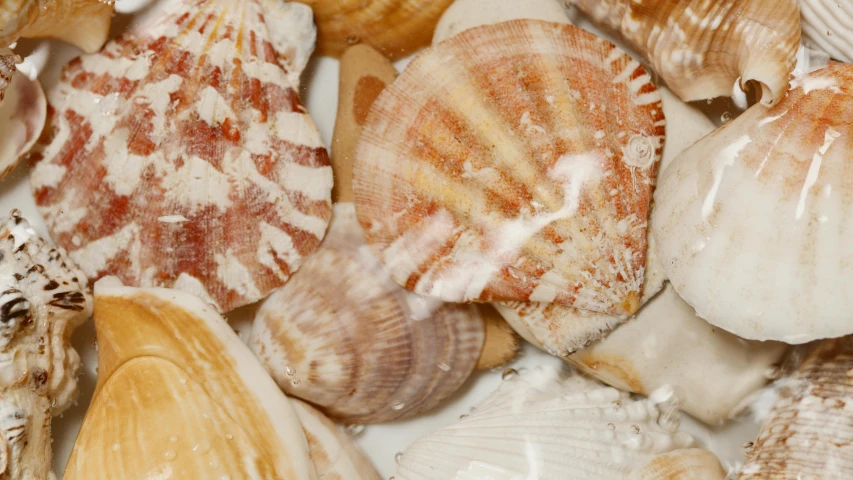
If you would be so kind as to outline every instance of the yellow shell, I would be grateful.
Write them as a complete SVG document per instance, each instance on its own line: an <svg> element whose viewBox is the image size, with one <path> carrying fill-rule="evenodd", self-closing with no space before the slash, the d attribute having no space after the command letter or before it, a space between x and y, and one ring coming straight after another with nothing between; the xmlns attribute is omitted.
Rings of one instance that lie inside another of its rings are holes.
<svg viewBox="0 0 853 480"><path fill-rule="evenodd" d="M14 43L19 37L32 38L57 38L73 44L88 53L96 52L106 41L113 13L113 1L101 0L4 0L0 7L0 47Z"/></svg>

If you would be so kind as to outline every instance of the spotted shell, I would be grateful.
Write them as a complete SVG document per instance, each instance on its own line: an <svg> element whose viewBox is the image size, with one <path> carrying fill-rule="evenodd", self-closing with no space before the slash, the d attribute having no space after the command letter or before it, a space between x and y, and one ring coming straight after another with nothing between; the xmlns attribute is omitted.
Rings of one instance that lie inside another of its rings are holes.
<svg viewBox="0 0 853 480"><path fill-rule="evenodd" d="M473 305L449 305L408 292L390 279L365 243L351 203L338 203L335 207L332 225L321 247L289 282L263 302L255 318L250 345L281 388L288 394L308 401L336 420L351 424L384 422L412 416L432 409L457 390L473 371L484 345L484 325L477 307Z"/></svg>
<svg viewBox="0 0 853 480"><path fill-rule="evenodd" d="M264 0L213 0L205 2L178 1L146 23L108 44L101 53L79 57L66 66L58 86L49 95L52 113L47 131L35 153L30 185L53 238L95 279L110 273L129 285L174 287L200 296L224 312L258 300L284 283L321 241L331 216L332 175L329 159L315 125L300 102L293 80L313 47L313 26L308 6Z"/></svg>
<svg viewBox="0 0 853 480"><path fill-rule="evenodd" d="M659 95L641 66L608 42L572 26L532 20L518 20L470 29L433 47L416 57L398 79L381 93L370 112L357 149L354 170L355 208L368 240L395 281L418 294L454 301L529 301L552 302L598 312L625 315L635 312L642 292L649 201L664 137L664 120Z"/></svg>

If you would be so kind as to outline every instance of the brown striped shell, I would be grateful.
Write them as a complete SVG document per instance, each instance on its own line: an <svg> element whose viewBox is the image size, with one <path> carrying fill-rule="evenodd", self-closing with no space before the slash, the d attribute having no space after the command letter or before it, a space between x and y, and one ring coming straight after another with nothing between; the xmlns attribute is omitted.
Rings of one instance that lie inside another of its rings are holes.
<svg viewBox="0 0 853 480"><path fill-rule="evenodd" d="M649 202L664 136L665 123L659 95L643 68L610 43L572 26L533 20L518 20L470 29L429 49L414 59L400 77L379 96L370 112L357 149L354 170L354 193L357 214L368 241L396 282L417 293L451 301L529 301L552 302L598 312L626 315L637 309L643 284Z"/></svg>
<svg viewBox="0 0 853 480"><path fill-rule="evenodd" d="M401 288L390 279L365 243L351 203L336 204L332 224L322 246L290 281L264 301L256 315L250 345L282 389L290 395L304 399L320 407L329 417L352 424L385 422L415 415L432 409L457 390L472 372L483 347L484 337L483 322L475 305L449 305L413 294Z"/></svg>
<svg viewBox="0 0 853 480"><path fill-rule="evenodd" d="M691 101L731 95L736 82L743 85L752 80L761 85L762 102L769 105L779 101L786 92L791 73L794 68L801 35L799 2L795 0L638 0L568 0L602 26L618 32L630 45L647 58L669 88L685 101Z"/></svg>
<svg viewBox="0 0 853 480"><path fill-rule="evenodd" d="M35 156L31 188L53 238L95 279L107 274L119 276L128 285L174 287L200 296L224 312L258 300L284 283L321 241L330 219L332 176L329 159L315 125L300 102L295 83L313 46L314 29L308 6L268 0L212 0L204 2L186 0L171 3L171 9L108 44L101 53L79 57L66 66L59 84L49 95L53 115Z"/></svg>
<svg viewBox="0 0 853 480"><path fill-rule="evenodd" d="M739 480L790 479L853 478L853 452L850 447L853 440L853 416L850 411L853 400L853 336L822 341L807 357L799 369L788 379L784 379L779 387L779 396L759 434L738 477Z"/></svg>

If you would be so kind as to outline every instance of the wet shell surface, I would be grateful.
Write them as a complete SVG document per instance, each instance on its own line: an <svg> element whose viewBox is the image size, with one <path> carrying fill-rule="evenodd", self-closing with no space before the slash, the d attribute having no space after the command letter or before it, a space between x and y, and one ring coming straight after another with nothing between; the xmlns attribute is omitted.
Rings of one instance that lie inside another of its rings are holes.
<svg viewBox="0 0 853 480"><path fill-rule="evenodd" d="M373 47L390 59L395 60L405 57L430 44L436 24L444 11L454 0L296 0L311 6L318 26L318 54L338 57L349 47L358 43L364 43Z"/></svg>
<svg viewBox="0 0 853 480"><path fill-rule="evenodd" d="M797 0L656 0L641 2L634 0L568 0L601 26L616 31L634 48L647 58L669 88L686 102L731 95L736 81L743 85L753 80L761 85L761 101L768 105L779 101L786 91L800 41L800 14Z"/></svg>
<svg viewBox="0 0 853 480"><path fill-rule="evenodd" d="M802 36L805 43L829 54L832 58L849 63L853 62L853 0L800 0Z"/></svg>
<svg viewBox="0 0 853 480"><path fill-rule="evenodd" d="M442 16L436 27L432 43L436 44L465 30L483 25L489 25L517 19L535 19L552 22L571 24L571 20L561 1L557 0L526 0L522 2L515 0L455 0Z"/></svg>
<svg viewBox="0 0 853 480"><path fill-rule="evenodd" d="M205 2L177 1L155 19L109 43L102 52L73 60L64 70L59 85L49 93L52 110L48 132L37 147L31 181L34 196L53 238L95 279L110 273L129 285L172 287L200 296L223 312L257 301L284 283L321 241L331 215L332 174L327 152L290 79L299 73L288 68L301 67L313 44L313 25L306 5L287 4L296 17L284 16L282 6L271 0L213 0ZM275 33L277 28L290 28L290 34Z"/></svg>
<svg viewBox="0 0 853 480"><path fill-rule="evenodd" d="M76 400L80 358L69 343L72 332L92 314L92 299L86 287L87 278L67 257L64 251L38 236L19 212L13 210L11 218L0 219L0 333L0 478L11 480L49 479L50 474L51 440L51 415L59 415Z"/></svg>
<svg viewBox="0 0 853 480"><path fill-rule="evenodd" d="M678 431L678 422L669 422L671 412L647 399L633 400L628 394L578 375L567 376L554 370L541 367L509 376L490 397L457 423L422 437L406 450L400 460L395 478L400 480L491 479L508 480L531 477L539 480L622 479L637 469L648 470L648 463L659 455L674 451L693 453L685 449L693 444L692 436ZM720 465L706 462L701 476L672 478L700 478L704 480L722 480ZM678 463L674 455L662 463ZM655 477L640 476L631 478L660 479Z"/></svg>
<svg viewBox="0 0 853 480"><path fill-rule="evenodd" d="M612 45L572 26L532 20L517 20L470 29L420 54L373 105L356 152L354 186L355 208L368 240L396 282L417 293L450 301L547 301L615 315L631 315L639 305L644 274L647 221L650 197L663 140L665 123L659 95L643 68Z"/></svg>
<svg viewBox="0 0 853 480"><path fill-rule="evenodd" d="M838 64L817 71L797 80L784 100L770 109L757 105L684 151L662 175L655 196L652 224L659 255L667 275L677 292L706 320L743 338L799 343L853 333L849 313L853 308L853 297L849 296L848 280L853 278L853 236L847 226L853 215L853 178L848 173L850 153L853 149L853 96L853 66Z"/></svg>
<svg viewBox="0 0 853 480"><path fill-rule="evenodd" d="M57 38L68 42L91 54L101 48L106 40L114 10L113 6L114 2L110 0L4 0L0 7L0 48L10 45L21 37L30 38Z"/></svg>
<svg viewBox="0 0 853 480"><path fill-rule="evenodd" d="M0 132L2 132L2 141L0 141L0 180L11 171L19 161L32 147L38 139L45 124L47 113L47 101L44 93L38 81L31 79L23 74L17 74L12 77L4 99L0 100ZM0 70L3 70L3 60L0 58Z"/></svg>
<svg viewBox="0 0 853 480"><path fill-rule="evenodd" d="M144 480L156 475L160 478L237 479L316 479L301 424L290 403L224 319L197 296L171 289L140 289L123 286L115 277L106 277L95 284L95 325L98 341L98 384L64 474L65 480Z"/></svg>
<svg viewBox="0 0 853 480"><path fill-rule="evenodd" d="M853 438L853 418L850 414L850 406L853 402L853 336L823 341L806 358L798 371L779 385L779 396L747 457L738 479L745 480L802 478L807 479L832 478L853 478L853 455L850 450L850 443Z"/></svg>
<svg viewBox="0 0 853 480"><path fill-rule="evenodd" d="M319 407L330 417L348 424L378 423L408 417L430 410L458 389L474 369L484 344L483 322L475 305L449 305L408 292L390 279L365 243L351 203L335 204L335 212L330 230L320 249L305 264L302 271L264 301L256 316L250 345L281 388L290 395L304 399Z"/></svg>

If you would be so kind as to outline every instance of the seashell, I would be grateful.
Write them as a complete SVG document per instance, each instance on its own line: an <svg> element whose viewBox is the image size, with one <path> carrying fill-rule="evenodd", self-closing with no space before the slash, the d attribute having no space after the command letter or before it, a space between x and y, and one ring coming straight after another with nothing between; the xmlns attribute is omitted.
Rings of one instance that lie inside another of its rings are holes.
<svg viewBox="0 0 853 480"><path fill-rule="evenodd" d="M806 358L798 370L788 379L782 381L779 396L750 451L738 479L745 480L788 478L816 479L821 478L852 478L853 464L849 451L850 440L853 435L853 421L848 406L853 400L853 336L822 341Z"/></svg>
<svg viewBox="0 0 853 480"><path fill-rule="evenodd" d="M533 475L537 480L622 479L638 468L647 470L649 461L662 454L674 451L692 452L684 449L693 444L693 438L674 425L658 421L665 415L648 399L633 400L628 394L578 375L565 376L552 369L539 367L507 378L490 397L457 423L422 437L405 451L399 463L395 478L402 480L442 480L450 478L469 480L485 478L507 480ZM706 463L704 476L694 477L709 480L724 479L718 474L720 466ZM674 455L667 462L675 462Z"/></svg>
<svg viewBox="0 0 853 480"><path fill-rule="evenodd" d="M65 252L39 237L17 210L13 210L11 217L0 220L0 329L0 477L10 480L47 479L50 474L51 440L51 415L59 415L74 402L77 394L77 378L81 360L70 344L71 333L92 313L92 298L86 290L87 277L66 257Z"/></svg>
<svg viewBox="0 0 853 480"><path fill-rule="evenodd" d="M89 53L99 50L107 40L110 25L114 10L114 2L102 0L5 0L0 6L0 46L11 45L21 37L30 38L55 38L68 42Z"/></svg>
<svg viewBox="0 0 853 480"><path fill-rule="evenodd" d="M311 6L318 26L318 54L339 57L349 47L358 43L364 43L373 47L391 60L396 60L407 56L419 49L429 45L435 26L443 12L454 0L296 0Z"/></svg>
<svg viewBox="0 0 853 480"><path fill-rule="evenodd" d="M421 53L373 105L357 149L354 170L354 194L357 214L369 242L395 281L416 293L451 301L542 301L618 315L629 315L637 309L643 281L648 205L665 128L657 91L641 67L609 43L572 26L529 20L517 20L468 30ZM599 89L601 83L612 84L613 89Z"/></svg>
<svg viewBox="0 0 853 480"><path fill-rule="evenodd" d="M694 448L690 449L677 450L659 455L651 459L648 463L626 476L624 480L706 480L715 478L724 479L727 475L718 458L708 450Z"/></svg>
<svg viewBox="0 0 853 480"><path fill-rule="evenodd" d="M20 61L20 58L9 49L0 47L0 105L3 102L5 91L8 87L16 71L15 65Z"/></svg>
<svg viewBox="0 0 853 480"><path fill-rule="evenodd" d="M483 322L475 305L449 305L413 294L397 286L386 274L365 243L351 203L335 204L332 224L322 246L304 265L302 271L264 301L257 313L249 344L281 388L288 394L311 402L332 418L350 424L378 423L413 416L432 409L460 387L473 370L484 345Z"/></svg>
<svg viewBox="0 0 853 480"><path fill-rule="evenodd" d="M150 479L154 474L163 478L225 478L255 480L277 478L316 479L299 419L288 401L227 323L206 302L188 293L168 289L124 287L115 277L106 277L95 284L95 325L99 344L98 355L99 376L94 395L65 471L65 480Z"/></svg>
<svg viewBox="0 0 853 480"><path fill-rule="evenodd" d="M559 0L528 0L521 2L514 0L455 0L446 10L437 24L433 37L432 43L436 44L461 32L478 26L495 24L516 19L532 19L560 23L573 24L566 10Z"/></svg>
<svg viewBox="0 0 853 480"><path fill-rule="evenodd" d="M833 58L846 63L853 63L853 0L800 0L802 37L805 44L827 53Z"/></svg>
<svg viewBox="0 0 853 480"><path fill-rule="evenodd" d="M23 155L27 153L38 139L45 124L47 113L47 101L39 82L31 79L25 75L19 74L12 77L4 100L0 100L0 132L3 132L3 140L0 144L0 180L13 170ZM0 71L4 68L0 58Z"/></svg>
<svg viewBox="0 0 853 480"><path fill-rule="evenodd" d="M490 306L482 303L477 307L484 322L484 330L485 338L483 348L474 370L481 371L489 370L503 365L514 359L520 353L522 346L519 337L512 328L503 318L500 313Z"/></svg>
<svg viewBox="0 0 853 480"><path fill-rule="evenodd" d="M853 274L853 240L844 225L851 212L853 186L846 172L853 133L844 115L853 89L853 66L837 64L814 72L798 80L785 99L774 107L755 106L683 152L663 174L656 192L652 223L660 257L668 277L681 297L694 307L700 317L745 339L778 340L796 344L853 332L847 313L853 309L853 301L845 283Z"/></svg>
<svg viewBox="0 0 853 480"><path fill-rule="evenodd" d="M641 3L634 0L569 0L573 4L603 27L618 32L630 46L647 58L669 88L686 102L731 95L734 85L739 82L742 87L752 80L761 86L761 102L768 105L778 102L786 92L800 42L800 15L797 0L782 0L771 2L764 0L661 0Z"/></svg>
<svg viewBox="0 0 853 480"><path fill-rule="evenodd" d="M345 434L320 412L308 404L297 399L292 399L291 404L300 420L308 444L310 457L316 471L318 480L379 480L382 478L371 463L353 442L349 435Z"/></svg>
<svg viewBox="0 0 853 480"><path fill-rule="evenodd" d="M93 278L114 274L131 285L170 287L196 294L225 312L259 300L284 283L321 241L331 216L332 171L317 129L300 102L291 78L300 73L283 67L300 64L310 44L283 45L284 34L266 35L276 28L302 28L302 33L290 32L290 38L309 39L313 25L283 21L279 8L261 8L269 2L212 0L207 2L179 1L172 10L107 44L103 52L75 59L65 69L59 84L49 95L53 107L49 132L36 148L30 186L52 235ZM290 5L292 11L307 11L305 5Z"/></svg>

